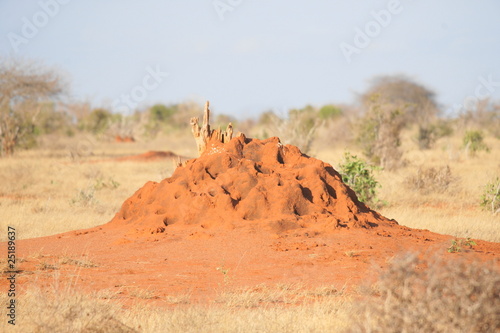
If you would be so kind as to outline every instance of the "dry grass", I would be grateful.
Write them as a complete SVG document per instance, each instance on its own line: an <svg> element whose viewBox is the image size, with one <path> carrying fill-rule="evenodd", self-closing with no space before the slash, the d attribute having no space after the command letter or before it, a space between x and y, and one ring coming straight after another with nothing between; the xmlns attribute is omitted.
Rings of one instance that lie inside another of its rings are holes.
<svg viewBox="0 0 500 333"><path fill-rule="evenodd" d="M315 289L307 288L303 285L299 284L280 284L272 286L263 284L250 288L233 288L221 292L215 300L215 303L224 305L231 308L257 308L270 305L277 306L299 305L307 303L323 301L328 298L334 298L338 300L343 297L344 291L333 286L323 286Z"/></svg>
<svg viewBox="0 0 500 333"><path fill-rule="evenodd" d="M118 306L101 300L97 300L85 295L69 290L62 291L58 290L48 291L43 291L34 287L16 300L18 304L16 318L16 326L10 326L6 327L7 323L3 319L0 328L4 332L8 331L27 332L136 332L122 323L116 318L118 313ZM1 295L2 303L8 302L6 295Z"/></svg>
<svg viewBox="0 0 500 333"><path fill-rule="evenodd" d="M352 300L340 294L330 287L320 288L308 291L296 286L259 286L255 288L238 290L223 296L224 301L207 305L191 304L186 299L189 295L175 297L178 302L173 302L168 296L164 301L177 306L166 308L157 308L139 303L131 309L124 309L118 301L112 300L115 296L98 293L94 295L87 295L76 292L74 285L61 283L45 292L36 287L30 288L27 293L18 298L18 303L24 305L18 308L18 325L11 331L29 332L185 332L335 332L347 329L350 325L349 313L353 306ZM7 301L6 296L1 293L0 302ZM282 303L284 299L293 299L293 305L288 302ZM0 329L6 324L3 320Z"/></svg>
<svg viewBox="0 0 500 333"><path fill-rule="evenodd" d="M74 259L67 256L63 256L63 257L59 259L59 264L62 265L73 265L78 267L89 268L98 267L98 264L97 264L91 260L85 257L83 257L79 259Z"/></svg>

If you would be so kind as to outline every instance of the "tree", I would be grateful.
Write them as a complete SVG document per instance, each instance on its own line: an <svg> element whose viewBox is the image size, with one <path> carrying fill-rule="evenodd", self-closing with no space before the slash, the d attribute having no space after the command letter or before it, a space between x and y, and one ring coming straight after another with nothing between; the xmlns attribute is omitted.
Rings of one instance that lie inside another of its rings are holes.
<svg viewBox="0 0 500 333"><path fill-rule="evenodd" d="M484 143L484 137L482 131L476 130L472 130L466 132L463 138L463 145L462 145L466 152L466 156L472 155L470 156L475 156L477 152L482 151L490 152L490 148Z"/></svg>
<svg viewBox="0 0 500 333"><path fill-rule="evenodd" d="M403 127L403 118L404 110L399 108L399 104L393 104L389 102L381 102L379 95L376 94L371 97L370 103L364 117L360 120L358 138L358 142L362 147L364 155L372 162L384 168L390 169L394 169L400 166L402 153L399 149L400 143L400 134Z"/></svg>
<svg viewBox="0 0 500 333"><path fill-rule="evenodd" d="M64 109L60 110L61 106L52 101L45 103L40 103L40 111L37 117L35 125L35 135L43 135L55 133L62 134L70 136L74 134L74 126L71 115Z"/></svg>
<svg viewBox="0 0 500 333"><path fill-rule="evenodd" d="M151 107L149 111L150 113L150 120L154 122L164 122L169 120L176 111L174 106L168 106L161 104L156 104Z"/></svg>
<svg viewBox="0 0 500 333"><path fill-rule="evenodd" d="M101 134L105 132L109 127L112 121L118 121L121 116L120 114L114 115L109 111L103 108L97 108L92 110L89 114L80 120L79 125L79 129L90 132L94 134Z"/></svg>
<svg viewBox="0 0 500 333"><path fill-rule="evenodd" d="M313 141L315 137L316 131L324 122L324 121L318 118L318 111L313 107L307 104L304 108L298 109L290 109L287 114L280 116L271 111L266 112L262 114L259 119L259 124L264 127L263 137L278 136L283 144L290 144L299 147L302 152L306 154L310 152Z"/></svg>
<svg viewBox="0 0 500 333"><path fill-rule="evenodd" d="M40 102L57 98L63 91L63 83L61 78L56 71L43 66L32 61L9 59L0 59L0 155L4 156L8 156L13 154L16 147L22 139L34 131L34 127L35 120L41 109Z"/></svg>
<svg viewBox="0 0 500 333"><path fill-rule="evenodd" d="M494 101L489 98L478 100L478 101L459 116L459 125L462 130L467 130L473 128L478 128L485 129L498 139L500 139L500 103Z"/></svg>
<svg viewBox="0 0 500 333"><path fill-rule="evenodd" d="M329 104L330 105L325 105L321 107L318 113L319 117L323 120L334 119L339 117L343 114L342 109L335 105Z"/></svg>
<svg viewBox="0 0 500 333"><path fill-rule="evenodd" d="M402 119L403 125L417 124L418 130L417 141L421 149L428 149L439 136L435 126L433 126L439 111L438 105L436 101L436 96L434 92L404 76L397 75L395 76L380 76L373 79L370 87L365 93L361 95L361 102L366 109L370 108L373 100L372 97L376 95L380 104L389 104L402 111Z"/></svg>
<svg viewBox="0 0 500 333"><path fill-rule="evenodd" d="M268 110L270 111L266 111L260 114L257 124L261 126L269 126L273 124L279 120L279 116L275 114L272 110Z"/></svg>
<svg viewBox="0 0 500 333"><path fill-rule="evenodd" d="M147 118L147 122L144 127L145 134L151 137L155 137L161 130L165 130L168 128L173 128L177 127L173 123L173 118L176 113L177 109L177 105L171 105L167 106L163 104L155 104L147 110L146 116ZM185 121L188 117L182 120Z"/></svg>

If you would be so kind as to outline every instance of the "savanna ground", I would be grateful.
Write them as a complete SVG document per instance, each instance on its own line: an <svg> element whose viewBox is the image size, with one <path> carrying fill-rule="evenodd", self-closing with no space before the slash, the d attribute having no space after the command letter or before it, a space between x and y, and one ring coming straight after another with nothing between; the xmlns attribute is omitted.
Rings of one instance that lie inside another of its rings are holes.
<svg viewBox="0 0 500 333"><path fill-rule="evenodd" d="M391 268L377 283L346 292L340 284L312 289L299 285L261 285L245 289L231 288L229 273L221 267L221 278L216 298L207 303L194 302L188 294L171 296L159 307L150 302L154 298L152 290L138 290L131 294L134 301L124 304L114 295L97 290L91 294L80 292L76 282L79 271L93 265L92 258L83 253L79 258L60 257L59 265L74 265L75 281L61 280L56 269L42 260L29 285L21 286L23 293L18 299L18 322L24 321L23 332L134 332L282 332L371 331L390 332L405 331L492 332L500 327L499 303L500 279L494 264L461 263L458 255L453 263L426 261L427 271L413 271L420 259L410 254L401 253L401 258L386 258L393 261ZM78 135L72 138L45 137L37 149L17 152L14 156L0 159L0 231L15 226L18 239L33 238L101 225L111 220L125 199L148 181L159 181L171 175L175 167L175 161L160 159L152 161L115 161L114 158L143 153L150 150L171 151L181 156L196 157L196 146L190 136L159 136L154 140L130 143L103 142L90 135ZM500 173L500 139L485 138L492 152L480 152L474 157L467 156L461 147L461 137L455 136L442 138L429 150L420 150L412 139L414 132L403 131L402 149L405 165L393 171L377 171L376 176L380 183L378 196L382 203L377 209L382 214L412 228L425 229L450 236L450 240L462 238L500 242L500 217L482 209L478 204L485 185ZM346 149L355 154L362 154L347 143L321 141L321 131L310 149L310 155L329 163L337 168ZM410 179L421 168L447 168L451 171L444 184L427 185L419 190ZM37 285L37 276L48 271L53 275L53 283L44 290ZM479 307L483 317L477 317L478 310L464 321L464 312L467 307ZM485 298L475 304L471 298L481 297L482 290L487 290ZM446 317L435 309L445 306ZM7 302L7 294L2 290L2 303ZM1 241L7 241L6 232L1 231ZM441 299L442 294L450 295L449 302ZM472 294L470 288L479 288L479 294ZM476 326L481 321L487 326ZM43 248L38 257L43 258Z"/></svg>

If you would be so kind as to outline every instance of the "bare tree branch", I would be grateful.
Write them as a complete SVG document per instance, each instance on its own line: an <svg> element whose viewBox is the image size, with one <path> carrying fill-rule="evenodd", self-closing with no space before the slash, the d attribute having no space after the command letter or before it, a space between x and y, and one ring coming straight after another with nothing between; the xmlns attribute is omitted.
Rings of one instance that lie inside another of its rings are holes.
<svg viewBox="0 0 500 333"><path fill-rule="evenodd" d="M0 155L12 155L19 139L30 130L32 130L32 125L40 111L38 103L47 100L56 98L64 92L64 85L61 77L56 71L31 61L11 59L0 59Z"/></svg>

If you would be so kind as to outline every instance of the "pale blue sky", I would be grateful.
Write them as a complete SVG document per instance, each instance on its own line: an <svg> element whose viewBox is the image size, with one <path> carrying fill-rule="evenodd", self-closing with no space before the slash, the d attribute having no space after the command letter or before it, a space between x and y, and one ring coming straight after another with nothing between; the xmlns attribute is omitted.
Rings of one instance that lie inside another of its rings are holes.
<svg viewBox="0 0 500 333"><path fill-rule="evenodd" d="M500 100L500 2L492 0L474 1L392 0L388 1L266 0L140 0L42 0L38 1L0 0L0 55L34 58L69 73L73 97L80 100L89 99L96 105L123 105L122 95L136 93L131 104L145 106L158 102L169 103L210 100L214 111L245 117L270 109L283 110L308 104L353 103L356 95L366 89L370 78L377 75L403 73L435 91L444 107L462 104L467 96L474 96L481 77L494 83L477 91ZM356 29L370 28L374 29L368 45L352 55L350 64L340 49L341 42L355 46ZM389 11L397 7L384 27L375 21L372 12ZM158 69L169 74L157 83L148 76L148 70ZM214 4L232 9L219 14ZM37 31L30 31L26 24L34 24ZM144 89L144 78L148 89Z"/></svg>

